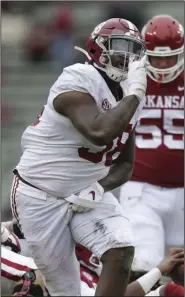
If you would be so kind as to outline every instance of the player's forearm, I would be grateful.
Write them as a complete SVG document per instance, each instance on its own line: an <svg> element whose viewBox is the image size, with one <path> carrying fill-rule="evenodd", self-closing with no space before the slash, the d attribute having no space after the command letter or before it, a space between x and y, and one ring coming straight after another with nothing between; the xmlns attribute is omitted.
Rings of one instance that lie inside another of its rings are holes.
<svg viewBox="0 0 185 297"><path fill-rule="evenodd" d="M111 143L115 138L119 136L125 131L126 131L129 124L139 104L139 100L138 99L135 95L129 95L131 96L126 96L116 107L110 110L105 113L101 113L97 115L92 125L92 131L94 131L94 136L98 138L99 138L100 144L101 145L106 145Z"/></svg>
<svg viewBox="0 0 185 297"><path fill-rule="evenodd" d="M136 110L145 94L147 85L146 72L145 65L146 67L146 55L140 60L129 63L128 78L129 93L130 95L123 98L117 106L104 114L97 115L97 123L99 124L99 128L102 128L102 132L104 144L110 144L112 140L113 140L119 136L124 132L125 132Z"/></svg>
<svg viewBox="0 0 185 297"><path fill-rule="evenodd" d="M143 289L140 284L136 281L133 282L128 285L124 296L138 296L138 297L140 296L144 297L145 295L145 293Z"/></svg>
<svg viewBox="0 0 185 297"><path fill-rule="evenodd" d="M133 169L133 165L127 162L122 163L124 164L117 165L113 165L109 172L109 173L106 177L99 181L98 181L102 187L103 187L105 192L110 191L120 186L125 183L131 178Z"/></svg>

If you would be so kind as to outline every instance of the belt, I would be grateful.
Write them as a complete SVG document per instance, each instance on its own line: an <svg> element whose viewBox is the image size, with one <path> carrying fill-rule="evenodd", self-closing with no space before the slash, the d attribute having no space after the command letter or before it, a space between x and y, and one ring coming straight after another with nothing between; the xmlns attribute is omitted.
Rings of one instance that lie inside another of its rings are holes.
<svg viewBox="0 0 185 297"><path fill-rule="evenodd" d="M29 186L30 186L39 190L41 190L39 188L31 184L22 178L19 173L17 169L14 169L13 171L14 175L18 177L21 181Z"/></svg>

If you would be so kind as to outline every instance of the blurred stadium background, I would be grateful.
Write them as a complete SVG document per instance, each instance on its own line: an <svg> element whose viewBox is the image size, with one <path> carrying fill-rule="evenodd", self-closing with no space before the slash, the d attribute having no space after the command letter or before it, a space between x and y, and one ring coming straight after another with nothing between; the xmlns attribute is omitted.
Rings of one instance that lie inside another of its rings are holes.
<svg viewBox="0 0 185 297"><path fill-rule="evenodd" d="M2 120L1 118L2 129L2 220L6 220L11 219L11 213L9 203L9 196L12 179L12 170L19 160L21 153L20 145L21 135L26 126L35 120L47 98L49 88L64 67L77 61L83 62L84 56L73 49L74 45L76 45L84 47L84 43L89 34L97 24L111 17L120 17L128 19L141 28L149 18L156 14L170 14L184 24L184 2L173 1L175 2L164 1L156 2L152 1L140 2L128 1L113 2L88 1L82 2L60 1L56 2L44 1L1 1L2 16L1 21L2 61Z"/></svg>

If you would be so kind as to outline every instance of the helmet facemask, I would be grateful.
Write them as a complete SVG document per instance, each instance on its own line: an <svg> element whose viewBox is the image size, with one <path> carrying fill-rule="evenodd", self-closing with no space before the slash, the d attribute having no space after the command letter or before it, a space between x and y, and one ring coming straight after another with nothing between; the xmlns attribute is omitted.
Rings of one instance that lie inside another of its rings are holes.
<svg viewBox="0 0 185 297"><path fill-rule="evenodd" d="M170 48L166 47L157 48L153 51L147 50L146 52L149 64L147 68L147 73L150 78L155 81L161 83L168 83L176 79L183 70L184 68L184 45L180 48L175 50L171 50ZM174 66L167 68L163 69L157 68L151 65L150 60L150 58L155 56L156 57L164 57L177 56L177 61Z"/></svg>
<svg viewBox="0 0 185 297"><path fill-rule="evenodd" d="M102 49L102 53L99 60L103 67L94 64L94 66L100 69L106 73L108 77L114 81L119 82L127 78L128 70L128 66L130 59L135 60L140 60L144 56L145 52L145 47L143 41L130 36L116 35L112 35L108 36L104 35L100 35L95 41ZM116 57L118 61L119 67L117 67L116 62Z"/></svg>

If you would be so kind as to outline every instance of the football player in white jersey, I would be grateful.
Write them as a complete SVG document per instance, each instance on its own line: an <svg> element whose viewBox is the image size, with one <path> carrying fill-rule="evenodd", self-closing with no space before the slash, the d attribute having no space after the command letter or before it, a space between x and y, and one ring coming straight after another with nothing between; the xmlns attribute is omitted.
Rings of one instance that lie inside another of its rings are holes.
<svg viewBox="0 0 185 297"><path fill-rule="evenodd" d="M24 131L21 143L23 154L14 172L15 176L12 187L11 196L12 212L22 229L37 266L46 279L46 286L51 296L80 296L80 274L79 265L75 253L75 242L79 243L91 250L104 264L96 292L96 296L104 296L123 295L127 286L131 266L134 254L130 224L117 200L109 191L126 182L131 177L134 160L134 130L144 104L144 97L146 90L146 68L145 45L137 28L129 21L122 19L111 19L100 24L94 29L87 42L87 52L81 49L87 56L87 60L85 64L78 63L65 68L50 90L47 103L37 121L31 125Z"/></svg>

